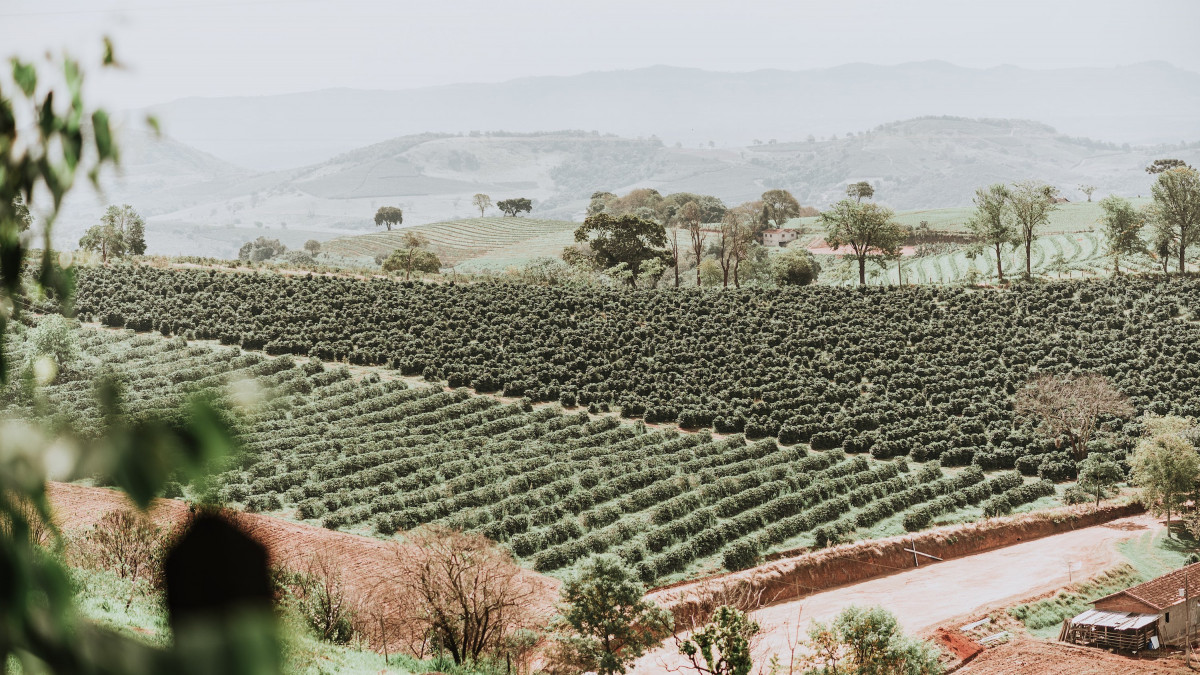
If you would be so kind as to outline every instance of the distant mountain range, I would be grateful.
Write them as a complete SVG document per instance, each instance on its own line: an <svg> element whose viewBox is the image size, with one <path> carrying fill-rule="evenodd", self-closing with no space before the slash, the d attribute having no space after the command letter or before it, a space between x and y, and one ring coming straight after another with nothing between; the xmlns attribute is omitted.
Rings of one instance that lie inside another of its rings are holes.
<svg viewBox="0 0 1200 675"><path fill-rule="evenodd" d="M452 133L501 129L520 133L576 128L632 138L658 136L669 146L680 141L685 147L750 145L755 139L789 141L864 131L890 121L928 115L1031 119L1050 124L1064 134L1132 144L1175 143L1200 139L1200 75L1157 61L1121 67L1032 70L1008 66L978 70L932 61L889 66L858 64L802 71L768 70L732 73L660 66L626 71L596 72L564 77L531 77L494 84L461 84L396 91L338 89L260 97L183 99L151 108L174 138L239 165L265 171L316 163L337 153L392 138L426 132Z"/></svg>
<svg viewBox="0 0 1200 675"><path fill-rule="evenodd" d="M734 148L702 149L670 146L659 141L580 132L409 135L366 146L302 168L267 172L251 172L170 138L156 139L140 134L124 134L122 175L105 174L103 197L82 188L70 197L56 227L59 245L73 247L84 228L97 221L105 203L131 203L149 218L149 250L156 253L231 256L243 242L261 234L281 238L288 246L376 229L371 216L382 204L402 207L407 225L478 216L470 197L479 191L498 199L521 196L535 200L534 218L581 219L590 194L600 189L621 193L636 187L655 187L664 193L686 191L718 195L730 205L756 198L767 188L782 187L791 190L803 204L824 208L843 195L846 184L866 179L876 186L876 199L898 210L969 205L975 188L994 182L1038 177L1057 186L1072 200L1084 199L1077 186L1084 183L1098 187L1096 198L1111 193L1133 196L1148 194L1151 178L1142 170L1153 158L1170 155L1200 166L1200 144L1127 147L1061 135L1045 124L1018 120L929 117L885 124L864 133L823 140L765 143Z"/></svg>

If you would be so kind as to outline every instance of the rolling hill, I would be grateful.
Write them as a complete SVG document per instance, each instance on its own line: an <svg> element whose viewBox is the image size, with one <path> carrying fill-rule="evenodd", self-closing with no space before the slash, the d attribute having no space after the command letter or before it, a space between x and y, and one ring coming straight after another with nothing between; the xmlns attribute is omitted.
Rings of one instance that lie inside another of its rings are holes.
<svg viewBox="0 0 1200 675"><path fill-rule="evenodd" d="M389 253L402 246L400 240L403 232L416 232L428 240L444 265L449 266L485 257L490 261L485 266L494 268L519 263L540 255L555 256L561 254L562 248L573 241L573 230L578 226L576 222L513 217L467 219L435 223L390 231L336 238L322 246L322 251L331 256L367 262L373 261L376 255Z"/></svg>
<svg viewBox="0 0 1200 675"><path fill-rule="evenodd" d="M866 132L836 139L765 143L737 148L698 149L668 146L656 139L633 139L576 131L523 134L495 132L463 135L425 134L398 138L343 153L321 163L285 171L254 173L221 161L171 139L130 143L125 153L124 175L106 179L108 202L129 201L150 218L148 237L151 252L230 257L242 242L263 234L297 247L310 237L320 240L377 230L370 217L380 205L400 206L408 225L475 218L471 195L481 191L496 200L523 195L534 200L534 218L550 220L581 220L590 194L597 190L623 192L636 187L653 187L664 193L683 191L715 194L730 204L757 198L766 188L789 188L802 203L822 208L841 197L847 184L865 179L877 186L876 199L900 211L969 205L974 189L990 183L1036 177L1058 186L1069 199L1082 199L1079 183L1098 186L1097 198L1110 193L1132 196L1147 194L1152 179L1141 169L1155 157L1176 156L1194 164L1200 161L1200 143L1184 146L1127 147L1068 137L1043 124L1025 121L936 117L890 123ZM73 246L84 226L98 219L103 201L84 198L68 206L59 226L60 245Z"/></svg>
<svg viewBox="0 0 1200 675"><path fill-rule="evenodd" d="M1117 142L1160 143L1200 138L1200 75L1157 61L1120 67L1034 70L1006 66L982 69L961 67L938 60L886 66L859 63L801 71L718 72L662 66L560 77L533 77L492 84L462 84L397 91L335 89L274 96L182 99L152 108L175 137L232 161L266 170L314 163L339 152L395 137L426 132L456 133L495 128L524 133L566 128L592 130L629 137L657 137L694 148L710 141L729 148L749 144L756 138L785 140L861 131L890 121L926 115L1023 118L1044 121L1073 136L1089 136Z"/></svg>

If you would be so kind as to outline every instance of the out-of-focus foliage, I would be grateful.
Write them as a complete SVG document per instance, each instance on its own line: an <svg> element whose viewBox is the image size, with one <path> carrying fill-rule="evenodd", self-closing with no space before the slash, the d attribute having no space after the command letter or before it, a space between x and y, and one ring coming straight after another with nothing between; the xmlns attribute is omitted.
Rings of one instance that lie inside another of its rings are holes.
<svg viewBox="0 0 1200 675"><path fill-rule="evenodd" d="M200 627L193 636L176 636L177 644L204 645L192 653L154 650L83 622L74 602L68 575L53 552L61 546L61 534L55 526L46 491L47 478L62 480L94 475L125 489L135 505L144 508L172 476L196 476L233 446L231 434L209 402L201 398L188 401L182 414L168 420L154 415L134 420L123 414L117 383L102 378L95 387L104 428L101 436L83 439L70 427L32 419L0 418L0 665L15 660L25 672L116 673L207 672L216 660L235 664L224 672L275 672L278 655L271 650L274 641L250 636L268 636L275 631L269 619L247 616L236 645L230 641L231 632ZM0 346L31 300L41 302L68 316L73 312L74 270L60 265L51 245L51 230L59 207L81 173L95 184L102 167L119 159L107 112L86 107L83 101L83 72L77 62L65 56L42 67L15 58L11 60L11 79L0 79ZM73 350L61 326L52 321L34 330L35 345L56 368L70 362ZM27 268L29 209L37 209L44 219L40 260ZM6 386L14 373L6 349L0 349L0 386ZM104 65L114 65L111 43L106 39ZM238 663L254 664L254 671L239 668ZM28 394L38 397L36 380ZM230 653L247 657L228 660Z"/></svg>

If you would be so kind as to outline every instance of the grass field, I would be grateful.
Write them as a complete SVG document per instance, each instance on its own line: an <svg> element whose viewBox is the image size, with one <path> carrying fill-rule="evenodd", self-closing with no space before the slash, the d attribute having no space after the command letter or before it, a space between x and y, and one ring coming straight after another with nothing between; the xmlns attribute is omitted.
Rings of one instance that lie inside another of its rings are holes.
<svg viewBox="0 0 1200 675"><path fill-rule="evenodd" d="M556 244L562 238L570 242L570 233L579 225L575 222L516 217L487 217L441 222L361 235L341 237L326 242L321 250L330 257L371 263L376 255L393 251L401 246L401 237L407 232L414 232L426 238L445 266L455 266L463 262L496 253L503 259L525 260L538 255L559 255L565 244ZM524 254L527 245L532 254Z"/></svg>

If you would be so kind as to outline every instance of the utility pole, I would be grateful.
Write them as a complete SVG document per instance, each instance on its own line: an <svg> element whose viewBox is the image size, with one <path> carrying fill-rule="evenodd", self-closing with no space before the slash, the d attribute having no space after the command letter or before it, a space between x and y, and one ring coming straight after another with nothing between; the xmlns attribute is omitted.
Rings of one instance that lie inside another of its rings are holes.
<svg viewBox="0 0 1200 675"><path fill-rule="evenodd" d="M1186 566L1184 572L1185 621L1186 658L1186 662L1190 669L1192 662L1192 636L1190 628L1190 587L1188 581L1188 574Z"/></svg>

